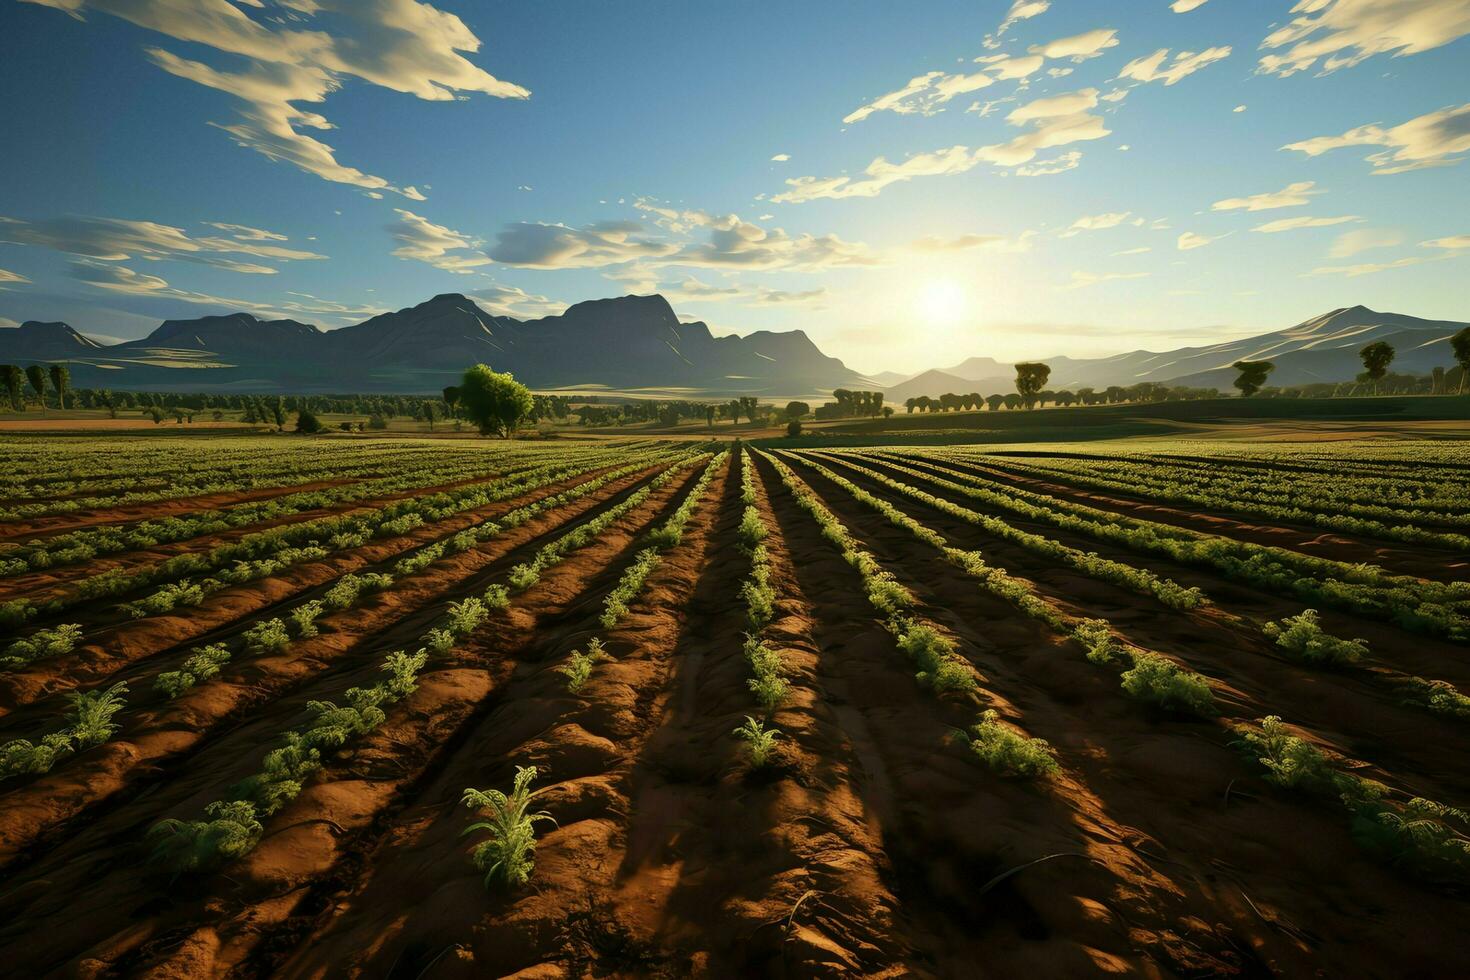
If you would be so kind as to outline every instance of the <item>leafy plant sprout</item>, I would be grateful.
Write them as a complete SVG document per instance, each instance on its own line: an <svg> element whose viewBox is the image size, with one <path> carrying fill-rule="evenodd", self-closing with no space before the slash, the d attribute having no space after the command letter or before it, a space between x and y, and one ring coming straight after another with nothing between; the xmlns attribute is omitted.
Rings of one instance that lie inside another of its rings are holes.
<svg viewBox="0 0 1470 980"><path fill-rule="evenodd" d="M488 889L498 881L511 889L526 884L534 868L535 824L542 822L556 823L546 811L531 811L531 802L548 791L544 789L532 791L529 786L539 773L536 766L517 766L511 792L507 794L495 789L484 791L468 788L464 792L462 803L473 810L488 810L488 819L471 824L461 836L483 831L489 836L476 845L472 853L472 860L477 869L485 873L485 884Z"/></svg>
<svg viewBox="0 0 1470 980"><path fill-rule="evenodd" d="M775 749L775 743L781 732L774 727L766 728L755 718L747 716L744 724L733 730L733 734L745 742L750 763L753 768L758 769L763 768L769 761Z"/></svg>

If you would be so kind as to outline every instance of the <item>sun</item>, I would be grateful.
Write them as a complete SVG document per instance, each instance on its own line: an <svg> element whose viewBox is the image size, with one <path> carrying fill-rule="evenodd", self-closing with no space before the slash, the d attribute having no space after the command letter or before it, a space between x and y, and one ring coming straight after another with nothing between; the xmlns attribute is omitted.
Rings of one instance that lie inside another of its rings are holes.
<svg viewBox="0 0 1470 980"><path fill-rule="evenodd" d="M963 286L953 280L938 279L928 281L920 287L917 298L917 311L926 321L951 324L958 322L966 313L968 306L968 296Z"/></svg>

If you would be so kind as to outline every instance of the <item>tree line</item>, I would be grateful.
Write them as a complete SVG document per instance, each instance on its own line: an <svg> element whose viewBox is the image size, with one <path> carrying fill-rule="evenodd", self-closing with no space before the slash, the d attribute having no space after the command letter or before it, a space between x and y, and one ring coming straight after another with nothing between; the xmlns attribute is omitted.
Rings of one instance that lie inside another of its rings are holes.
<svg viewBox="0 0 1470 980"><path fill-rule="evenodd" d="M1382 394L1382 383L1389 373L1388 369L1396 356L1396 349L1386 341L1376 341L1361 348L1358 353L1365 369L1356 378L1359 385L1372 384L1374 395ZM1239 360L1231 366L1238 372L1234 385L1244 398L1256 395L1264 388L1266 380L1276 366L1271 360ZM1458 382L1455 386L1455 394L1464 394L1470 370L1470 327L1464 327L1450 338L1451 351L1458 368ZM1450 394L1450 374L1442 367L1435 367L1430 376L1430 394ZM1334 387L1334 395L1340 388L1340 384Z"/></svg>

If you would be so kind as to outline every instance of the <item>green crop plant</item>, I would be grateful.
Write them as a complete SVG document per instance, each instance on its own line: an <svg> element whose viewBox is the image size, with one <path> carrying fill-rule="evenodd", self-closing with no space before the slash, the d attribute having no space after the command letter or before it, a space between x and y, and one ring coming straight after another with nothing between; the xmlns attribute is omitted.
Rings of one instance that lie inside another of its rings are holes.
<svg viewBox="0 0 1470 980"><path fill-rule="evenodd" d="M1098 665L1107 665L1116 662L1123 652L1113 635L1109 623L1101 619L1083 619L1076 623L1071 634L1086 650L1086 656L1089 661Z"/></svg>
<svg viewBox="0 0 1470 980"><path fill-rule="evenodd" d="M573 651L568 658L567 662L554 669L566 678L566 690L571 693L577 693L590 677L593 668L598 661L612 659L604 650L601 640L595 637L589 641L586 652Z"/></svg>
<svg viewBox="0 0 1470 980"><path fill-rule="evenodd" d="M492 584L486 588L481 597L481 601L488 610L495 611L507 609L511 603L509 593L504 585Z"/></svg>
<svg viewBox="0 0 1470 980"><path fill-rule="evenodd" d="M59 759L73 750L72 739L69 732L60 732L44 736L39 744L21 738L0 745L0 780L22 775L47 773Z"/></svg>
<svg viewBox="0 0 1470 980"><path fill-rule="evenodd" d="M291 611L290 617L295 635L300 638L306 638L315 636L319 633L314 621L323 613L323 603L319 600L313 600L302 604Z"/></svg>
<svg viewBox="0 0 1470 980"><path fill-rule="evenodd" d="M1403 703L1424 708L1431 712L1463 720L1470 720L1470 698L1464 695L1453 685L1448 682L1414 676L1406 679L1397 688Z"/></svg>
<svg viewBox="0 0 1470 980"><path fill-rule="evenodd" d="M485 885L488 889L497 881L512 888L524 885L529 879L533 870L536 845L535 824L543 822L556 823L548 812L531 810L532 803L548 790L533 790L529 787L539 773L535 766L518 766L510 795L495 789L484 791L466 788L461 802L470 809L488 811L487 819L471 824L461 836L482 832L488 836L475 846L471 856L474 866L485 874Z"/></svg>
<svg viewBox="0 0 1470 980"><path fill-rule="evenodd" d="M976 684L974 675L955 652L953 643L934 628L924 624L909 624L897 636L898 646L906 653L918 669L917 676L921 683L930 684L937 692L974 690Z"/></svg>
<svg viewBox="0 0 1470 980"><path fill-rule="evenodd" d="M1343 639L1325 632L1321 627L1317 610L1308 608L1296 617L1285 617L1279 622L1267 622L1262 629L1265 635L1275 640L1276 646L1286 650L1296 658L1310 665L1336 666L1356 663L1368 654L1367 641L1360 639Z"/></svg>
<svg viewBox="0 0 1470 980"><path fill-rule="evenodd" d="M773 618L776 593L774 586L769 582L770 574L769 566L763 563L753 563L750 576L742 583L740 594L746 605L748 621L752 628L759 629ZM764 546L757 546L759 550L764 550Z"/></svg>
<svg viewBox="0 0 1470 980"><path fill-rule="evenodd" d="M488 611L477 597L470 597L458 602L449 602L450 616L448 626L448 631L458 637L466 636L473 632L488 615Z"/></svg>
<svg viewBox="0 0 1470 980"><path fill-rule="evenodd" d="M113 719L126 705L124 697L129 691L125 682L118 682L104 690L96 689L85 692L73 692L67 695L71 706L69 716L71 723L70 734L80 749L101 744L109 739L120 727Z"/></svg>
<svg viewBox="0 0 1470 980"><path fill-rule="evenodd" d="M970 733L960 732L962 739L982 762L992 770L1003 775L1032 778L1053 775L1061 770L1048 743L1043 739L1026 737L1001 722L997 710L986 710Z"/></svg>
<svg viewBox="0 0 1470 980"><path fill-rule="evenodd" d="M37 660L61 655L72 651L82 636L81 626L77 624L65 624L53 628L36 630L28 636L13 641L0 656L0 669L8 669L25 665Z"/></svg>
<svg viewBox="0 0 1470 980"><path fill-rule="evenodd" d="M231 653L223 643L218 643L194 648L179 670L160 673L155 679L154 687L171 699L176 698L199 682L218 674L223 665L230 661Z"/></svg>
<svg viewBox="0 0 1470 980"><path fill-rule="evenodd" d="M257 624L244 632L243 639L247 650L256 654L281 651L290 646L291 638L285 623L280 618L273 618Z"/></svg>
<svg viewBox="0 0 1470 980"><path fill-rule="evenodd" d="M1213 694L1208 681L1200 675L1186 670L1167 658L1156 654L1134 653L1133 666L1122 674L1122 688L1129 696L1153 703L1167 709L1207 716L1214 712Z"/></svg>
<svg viewBox="0 0 1470 980"><path fill-rule="evenodd" d="M744 645L744 653L754 675L746 682L752 693L767 713L773 711L789 694L790 685L785 676L786 666L780 654L768 646L755 634L747 634Z"/></svg>
<svg viewBox="0 0 1470 980"><path fill-rule="evenodd" d="M754 718L747 716L744 724L733 730L733 734L745 742L748 757L751 767L757 769L763 768L770 760L775 750L775 743L782 732L773 727L767 728Z"/></svg>
<svg viewBox="0 0 1470 980"><path fill-rule="evenodd" d="M1465 830L1470 824L1469 812L1416 796L1397 808L1375 801L1365 802L1354 809L1352 832L1359 844L1389 863L1426 876L1461 886L1470 881L1470 838Z"/></svg>
<svg viewBox="0 0 1470 980"><path fill-rule="evenodd" d="M422 649L411 655L398 651L387 655L384 660L383 669L388 676L382 683L387 695L386 700L395 702L417 691L418 674L427 663L427 652Z"/></svg>
<svg viewBox="0 0 1470 980"><path fill-rule="evenodd" d="M738 532L741 542L748 548L753 548L761 542L769 534L757 508L753 506L747 506L744 510Z"/></svg>
<svg viewBox="0 0 1470 980"><path fill-rule="evenodd" d="M251 851L264 831L254 807L249 801L214 801L205 808L206 819L201 821L163 820L149 830L148 837L153 843L149 861L176 872L195 872L208 870Z"/></svg>

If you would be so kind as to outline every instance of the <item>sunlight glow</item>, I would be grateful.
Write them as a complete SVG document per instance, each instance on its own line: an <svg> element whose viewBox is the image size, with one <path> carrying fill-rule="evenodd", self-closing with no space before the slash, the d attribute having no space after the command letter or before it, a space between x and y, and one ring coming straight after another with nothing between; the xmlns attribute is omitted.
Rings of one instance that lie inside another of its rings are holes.
<svg viewBox="0 0 1470 980"><path fill-rule="evenodd" d="M963 286L951 280L932 280L921 286L917 299L917 312L927 321L936 323L953 324L959 322L968 310L969 298Z"/></svg>

